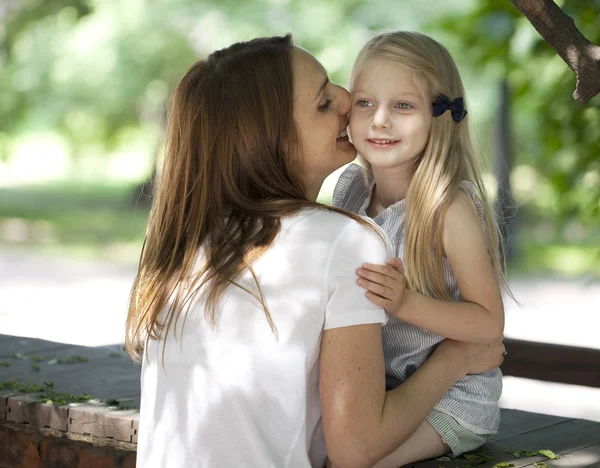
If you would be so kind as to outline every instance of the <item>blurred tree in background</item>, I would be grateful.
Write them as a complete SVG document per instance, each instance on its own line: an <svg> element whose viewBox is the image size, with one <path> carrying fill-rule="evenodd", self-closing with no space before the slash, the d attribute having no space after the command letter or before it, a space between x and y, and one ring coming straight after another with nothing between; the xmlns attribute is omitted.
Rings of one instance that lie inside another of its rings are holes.
<svg viewBox="0 0 600 468"><path fill-rule="evenodd" d="M510 2L498 0L482 0L467 15L453 16L442 21L440 26L458 38L465 57L472 66L499 79L506 79L512 92L512 130L515 165L512 169L512 184L518 201L529 204L526 215L549 221L557 233L563 232L567 237L579 237L575 231L583 232L582 227L597 229L600 218L600 96L595 97L587 106L573 100L571 93L575 86L575 75L537 33L526 19ZM580 31L593 43L600 43L600 0L573 0L560 3L565 13L572 17Z"/></svg>
<svg viewBox="0 0 600 468"><path fill-rule="evenodd" d="M85 238L80 225L87 223L105 229L100 239L91 235L90 242L114 242L130 212L112 218L121 197L150 175L161 143L165 103L176 80L196 60L221 47L257 36L293 32L295 41L315 54L328 70L333 81L345 85L356 54L375 30L386 28L420 30L433 35L447 46L459 64L470 99L470 111L485 158L493 156L500 83L507 82L511 90L512 166L511 181L523 231L538 244L575 244L588 260L577 272L590 267L589 253L598 244L600 211L600 100L598 96L585 106L572 100L575 76L509 0L456 0L452 2L410 2L351 0L212 0L4 0L0 8L0 239L2 243L2 219L48 220L63 244ZM559 4L589 40L600 44L600 0L568 0ZM40 183L63 180L71 184L69 211L79 204L105 211L79 211L76 218L62 224L51 216L52 197L39 188ZM139 244L143 231L143 219L122 236ZM26 195L36 192L49 204L43 210L26 205L41 202ZM111 187L92 196L88 193L98 186ZM110 200L102 207L105 192Z"/></svg>

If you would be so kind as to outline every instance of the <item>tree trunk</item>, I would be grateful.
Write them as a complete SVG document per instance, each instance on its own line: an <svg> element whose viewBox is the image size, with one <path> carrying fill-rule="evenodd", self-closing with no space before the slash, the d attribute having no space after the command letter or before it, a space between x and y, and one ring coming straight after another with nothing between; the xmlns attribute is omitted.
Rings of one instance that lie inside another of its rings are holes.
<svg viewBox="0 0 600 468"><path fill-rule="evenodd" d="M574 99L585 104L600 92L600 46L593 44L585 38L577 28L572 18L565 14L553 0L511 0L514 5L521 11L549 45L554 48L558 54L576 74L577 83L575 92L573 94Z"/></svg>

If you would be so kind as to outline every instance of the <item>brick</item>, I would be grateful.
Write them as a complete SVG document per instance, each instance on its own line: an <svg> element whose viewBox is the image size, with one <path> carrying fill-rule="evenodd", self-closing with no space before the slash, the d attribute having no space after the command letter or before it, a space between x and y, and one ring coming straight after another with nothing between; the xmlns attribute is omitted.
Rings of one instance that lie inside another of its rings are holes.
<svg viewBox="0 0 600 468"><path fill-rule="evenodd" d="M69 407L68 424L67 431L80 434L88 434L96 437L109 438L120 441L131 442L132 438L132 418L137 412L137 410L119 410L111 409L103 405L74 405Z"/></svg>
<svg viewBox="0 0 600 468"><path fill-rule="evenodd" d="M86 450L82 450L80 453L79 463L78 468L115 468L115 457L109 454L103 453L96 454Z"/></svg>
<svg viewBox="0 0 600 468"><path fill-rule="evenodd" d="M7 405L7 401L9 396L19 395L18 394L10 390L0 390L0 421L4 421L6 419Z"/></svg>
<svg viewBox="0 0 600 468"><path fill-rule="evenodd" d="M42 462L38 448L39 444L39 439L36 435L11 429L5 429L0 425L0 452L2 455L1 461L8 466L15 468L42 468Z"/></svg>
<svg viewBox="0 0 600 468"><path fill-rule="evenodd" d="M16 395L7 397L6 420L16 423L29 425L40 428L50 428L62 431L67 431L67 424L68 406L62 406L58 407L44 403L36 402L36 395Z"/></svg>
<svg viewBox="0 0 600 468"><path fill-rule="evenodd" d="M132 416L132 437L131 442L137 444L138 442L139 419L139 412Z"/></svg>
<svg viewBox="0 0 600 468"><path fill-rule="evenodd" d="M44 437L40 444L40 453L45 467L77 467L79 460L79 443L64 438L50 437Z"/></svg>

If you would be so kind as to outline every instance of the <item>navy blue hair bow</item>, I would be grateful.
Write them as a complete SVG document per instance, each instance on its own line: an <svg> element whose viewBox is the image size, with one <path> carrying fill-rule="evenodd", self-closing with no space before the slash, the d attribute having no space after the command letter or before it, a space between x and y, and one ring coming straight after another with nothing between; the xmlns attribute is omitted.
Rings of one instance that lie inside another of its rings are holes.
<svg viewBox="0 0 600 468"><path fill-rule="evenodd" d="M440 94L440 95L433 104L433 116L436 117L440 116L446 112L447 110L451 110L452 117L457 123L464 119L467 114L467 112L464 106L464 101L462 97L458 97L452 101L444 94Z"/></svg>

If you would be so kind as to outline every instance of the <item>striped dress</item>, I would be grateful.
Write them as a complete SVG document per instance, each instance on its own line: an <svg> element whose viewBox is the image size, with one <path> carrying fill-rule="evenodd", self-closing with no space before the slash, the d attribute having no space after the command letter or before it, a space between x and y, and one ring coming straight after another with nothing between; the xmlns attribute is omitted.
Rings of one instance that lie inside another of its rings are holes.
<svg viewBox="0 0 600 468"><path fill-rule="evenodd" d="M502 389L502 375L499 368L487 373L465 376L452 387L434 408L440 411L449 414L453 417L464 427L478 434L493 434L497 432L500 420L500 412L498 404ZM382 329L384 352L386 367L386 382L388 390L395 388L406 380L426 361L443 337L390 316L389 322ZM333 194L333 205L366 217L374 182L371 175L366 185L362 167L352 163L340 176ZM405 201L401 200L387 208L372 220L389 235L396 256L404 259ZM460 301L461 297L459 289L447 259L443 257L445 284L455 301ZM483 208L472 184L464 180L460 186L471 196L481 220L484 230Z"/></svg>

